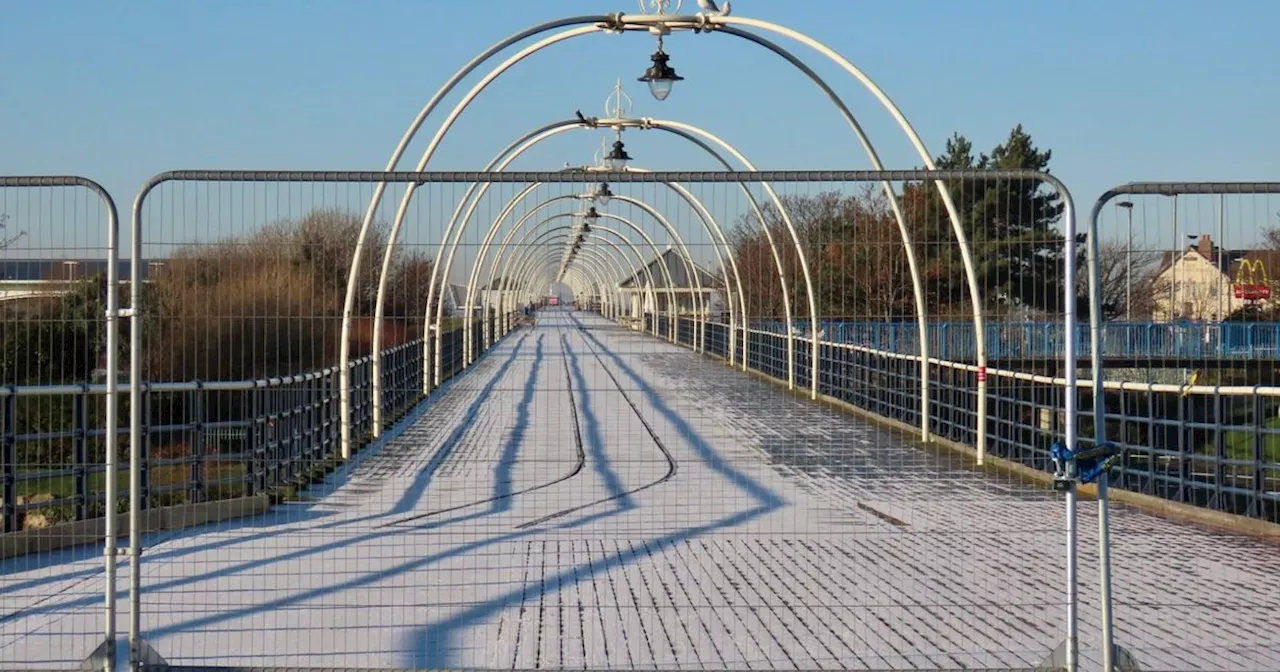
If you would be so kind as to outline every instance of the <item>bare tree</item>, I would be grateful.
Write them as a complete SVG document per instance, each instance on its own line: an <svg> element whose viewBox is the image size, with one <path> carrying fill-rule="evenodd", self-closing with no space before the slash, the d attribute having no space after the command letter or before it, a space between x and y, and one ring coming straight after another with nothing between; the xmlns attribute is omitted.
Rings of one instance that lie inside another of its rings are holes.
<svg viewBox="0 0 1280 672"><path fill-rule="evenodd" d="M1104 319L1109 320L1130 317L1135 320L1146 320L1151 318L1156 308L1157 284L1156 278L1160 253L1149 250L1131 250L1121 241L1110 241L1100 245L1098 262L1100 279L1100 295ZM1088 273L1084 270L1079 276L1080 294L1088 297Z"/></svg>
<svg viewBox="0 0 1280 672"><path fill-rule="evenodd" d="M7 224L10 217L7 213L0 213L0 250L6 249L25 235L26 231L19 231L10 237L6 237Z"/></svg>
<svg viewBox="0 0 1280 672"><path fill-rule="evenodd" d="M1280 250L1280 226L1270 228L1263 230L1263 245L1266 249L1275 250ZM1280 212L1277 212L1277 218L1280 219Z"/></svg>

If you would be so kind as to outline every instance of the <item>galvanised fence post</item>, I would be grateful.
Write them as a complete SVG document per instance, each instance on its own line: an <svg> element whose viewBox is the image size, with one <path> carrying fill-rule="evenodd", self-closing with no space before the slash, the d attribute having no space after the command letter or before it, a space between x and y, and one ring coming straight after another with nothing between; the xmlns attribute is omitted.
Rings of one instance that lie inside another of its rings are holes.
<svg viewBox="0 0 1280 672"><path fill-rule="evenodd" d="M17 531L18 527L16 457L16 424L17 402L16 389L10 386L8 395L3 398L3 421L0 426L0 477L3 481L4 492L3 497L3 531L7 533Z"/></svg>
<svg viewBox="0 0 1280 672"><path fill-rule="evenodd" d="M144 383L142 398L142 436L139 451L141 456L139 470L140 479L139 508L144 510L152 507L151 496L151 484L152 474L151 463L153 433L151 429L154 421L153 414L153 391L150 384Z"/></svg>
<svg viewBox="0 0 1280 672"><path fill-rule="evenodd" d="M194 503L206 500L204 472L204 444L205 428L203 404L203 383L195 380L195 388L188 392L188 404L191 427L189 472L188 501Z"/></svg>
<svg viewBox="0 0 1280 672"><path fill-rule="evenodd" d="M81 390L73 398L73 432L74 486L75 494L74 515L76 521L85 520L88 516L89 494L88 461L88 451L87 447L88 437L88 384L80 384Z"/></svg>

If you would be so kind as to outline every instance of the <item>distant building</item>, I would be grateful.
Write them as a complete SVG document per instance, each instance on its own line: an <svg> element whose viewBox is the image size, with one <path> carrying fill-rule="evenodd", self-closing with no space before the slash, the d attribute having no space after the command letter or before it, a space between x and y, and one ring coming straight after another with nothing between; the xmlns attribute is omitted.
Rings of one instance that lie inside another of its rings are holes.
<svg viewBox="0 0 1280 672"><path fill-rule="evenodd" d="M1280 267L1280 251L1265 249L1225 250L1217 246L1209 235L1205 234L1193 245L1178 253L1165 252L1152 289L1154 293L1154 308L1152 319L1159 321L1221 321L1248 305L1271 307L1276 299L1271 273Z"/></svg>
<svg viewBox="0 0 1280 672"><path fill-rule="evenodd" d="M695 311L695 295L697 291L684 259L673 249L668 249L646 265L647 271L641 270L620 282L618 288L631 297L631 315L680 313L692 315ZM695 263L689 262L701 287L701 303L715 318L726 310L723 297L719 291L721 284L720 278ZM676 301L675 312L670 305L673 293ZM671 277L672 288L668 289L667 272ZM653 284L648 281L652 276Z"/></svg>

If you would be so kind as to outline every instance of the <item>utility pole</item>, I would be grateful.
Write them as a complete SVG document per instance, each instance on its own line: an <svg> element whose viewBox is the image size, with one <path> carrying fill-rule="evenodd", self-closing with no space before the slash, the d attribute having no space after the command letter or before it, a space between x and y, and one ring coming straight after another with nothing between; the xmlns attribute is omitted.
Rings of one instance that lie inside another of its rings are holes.
<svg viewBox="0 0 1280 672"><path fill-rule="evenodd" d="M1132 292L1132 280L1133 270L1132 266L1133 224L1133 216L1132 212L1134 204L1130 201L1123 201L1116 204L1119 207L1123 208L1127 211L1128 217L1127 239L1126 246L1126 269L1125 273L1126 293L1125 313L1127 322L1132 322L1133 318L1132 311L1132 305L1133 301Z"/></svg>

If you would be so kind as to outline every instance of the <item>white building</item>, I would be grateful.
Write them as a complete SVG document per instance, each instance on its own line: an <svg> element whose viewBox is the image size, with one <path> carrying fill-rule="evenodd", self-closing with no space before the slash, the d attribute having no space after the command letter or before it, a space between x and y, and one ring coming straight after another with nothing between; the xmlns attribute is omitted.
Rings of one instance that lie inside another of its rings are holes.
<svg viewBox="0 0 1280 672"><path fill-rule="evenodd" d="M1280 267L1280 251L1266 250L1224 250L1216 246L1210 235L1202 235L1197 244L1189 246L1180 253L1166 253L1151 289L1154 293L1154 309L1152 318L1157 321L1191 320L1196 321L1221 321L1250 304L1269 308L1275 299L1273 292L1272 270Z"/></svg>

